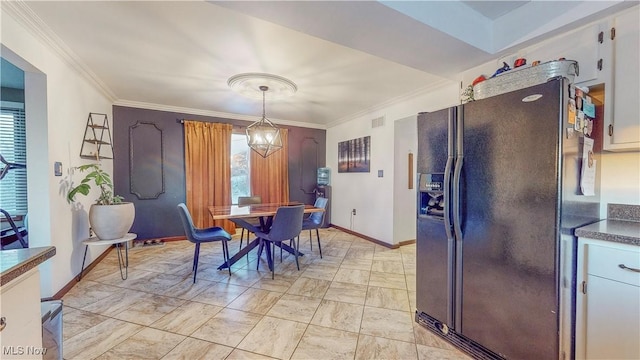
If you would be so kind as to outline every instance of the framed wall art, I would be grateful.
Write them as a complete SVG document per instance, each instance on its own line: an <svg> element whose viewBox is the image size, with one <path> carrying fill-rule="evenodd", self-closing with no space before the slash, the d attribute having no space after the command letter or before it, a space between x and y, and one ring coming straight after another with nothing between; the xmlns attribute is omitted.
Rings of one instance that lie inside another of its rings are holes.
<svg viewBox="0 0 640 360"><path fill-rule="evenodd" d="M338 173L347 172L370 172L370 149L371 143L370 136L366 136L364 137L358 138L340 142L338 144Z"/></svg>

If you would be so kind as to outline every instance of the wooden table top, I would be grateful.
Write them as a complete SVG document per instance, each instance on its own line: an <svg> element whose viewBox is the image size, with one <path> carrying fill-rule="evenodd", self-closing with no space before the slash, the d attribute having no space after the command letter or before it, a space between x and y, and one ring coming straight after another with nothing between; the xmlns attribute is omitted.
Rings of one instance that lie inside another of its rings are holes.
<svg viewBox="0 0 640 360"><path fill-rule="evenodd" d="M209 206L208 208L214 220L237 218L258 217L274 216L278 208L284 206L301 205L301 203L293 202L286 203L275 203L259 204L243 205ZM322 212L324 209L315 207L312 205L305 205L304 213Z"/></svg>

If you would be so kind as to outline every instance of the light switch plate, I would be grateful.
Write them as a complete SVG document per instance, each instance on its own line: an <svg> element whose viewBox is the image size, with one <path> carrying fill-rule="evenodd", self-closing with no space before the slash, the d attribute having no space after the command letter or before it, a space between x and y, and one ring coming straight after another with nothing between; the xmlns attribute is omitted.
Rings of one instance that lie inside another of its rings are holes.
<svg viewBox="0 0 640 360"><path fill-rule="evenodd" d="M60 162L55 162L54 165L54 175L57 176L62 176L62 163Z"/></svg>

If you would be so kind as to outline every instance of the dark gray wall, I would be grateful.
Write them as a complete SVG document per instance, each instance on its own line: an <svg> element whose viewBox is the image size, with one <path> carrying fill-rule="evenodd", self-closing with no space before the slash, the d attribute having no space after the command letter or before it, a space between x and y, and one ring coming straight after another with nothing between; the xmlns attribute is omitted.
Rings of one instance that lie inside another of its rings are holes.
<svg viewBox="0 0 640 360"><path fill-rule="evenodd" d="M176 205L186 200L184 162L184 142L183 125L176 120L182 119L233 124L243 128L251 123L246 121L162 111L114 106L113 115L114 183L116 193L135 204L136 210L136 217L131 231L138 234L138 239L148 239L164 237L180 236L184 234L180 221L177 215ZM290 200L311 204L316 200L314 192L317 168L326 165L326 130L286 126L279 126L289 129L289 166ZM161 173L165 181L158 178ZM131 172L131 164L136 164ZM146 177L147 182L140 183Z"/></svg>

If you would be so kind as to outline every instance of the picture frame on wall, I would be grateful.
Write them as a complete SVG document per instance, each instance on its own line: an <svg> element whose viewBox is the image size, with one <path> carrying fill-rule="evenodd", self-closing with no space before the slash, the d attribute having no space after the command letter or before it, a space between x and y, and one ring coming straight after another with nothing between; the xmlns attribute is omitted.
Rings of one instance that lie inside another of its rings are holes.
<svg viewBox="0 0 640 360"><path fill-rule="evenodd" d="M371 141L370 136L367 136L340 142L338 144L338 173L349 172L370 172L370 153Z"/></svg>

